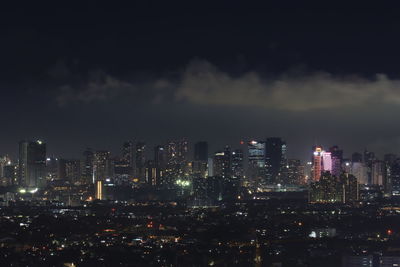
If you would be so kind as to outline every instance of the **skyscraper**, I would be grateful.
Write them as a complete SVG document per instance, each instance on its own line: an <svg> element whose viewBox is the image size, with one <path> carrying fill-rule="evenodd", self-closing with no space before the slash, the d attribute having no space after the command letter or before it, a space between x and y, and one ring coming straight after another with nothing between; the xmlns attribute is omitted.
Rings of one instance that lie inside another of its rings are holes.
<svg viewBox="0 0 400 267"><path fill-rule="evenodd" d="M236 179L240 181L240 183L244 176L244 167L243 163L244 159L243 151L241 149L237 149L232 152L231 163L231 169L232 179Z"/></svg>
<svg viewBox="0 0 400 267"><path fill-rule="evenodd" d="M131 141L126 141L128 142L124 142L122 148L122 160L124 164L125 166L126 164L126 170L127 174L133 174L134 172L135 159L134 156L135 150L134 143Z"/></svg>
<svg viewBox="0 0 400 267"><path fill-rule="evenodd" d="M331 170L332 175L336 176L340 176L340 175L342 172L343 151L344 150L340 150L338 146L335 145L329 149L330 154L331 152L332 168L332 172Z"/></svg>
<svg viewBox="0 0 400 267"><path fill-rule="evenodd" d="M222 177L224 180L229 181L231 178L231 151L229 146L225 146L225 147L224 151L220 151L215 153L213 162L214 166L214 176Z"/></svg>
<svg viewBox="0 0 400 267"><path fill-rule="evenodd" d="M261 141L252 140L248 142L248 173L247 177L246 182L249 186L256 187L262 184L266 184L266 180L265 163L265 142Z"/></svg>
<svg viewBox="0 0 400 267"><path fill-rule="evenodd" d="M282 183L283 181L282 173L283 169L286 165L286 144L281 138L275 137L267 138L265 145L265 157L266 179L266 184L273 184Z"/></svg>
<svg viewBox="0 0 400 267"><path fill-rule="evenodd" d="M136 143L135 154L135 172L136 178L138 178L140 182L141 183L145 183L145 171L146 165L145 167L146 159L146 144L143 142L138 142Z"/></svg>
<svg viewBox="0 0 400 267"><path fill-rule="evenodd" d="M156 185L159 185L167 183L166 182L164 178L165 176L165 172L167 164L167 155L164 146L159 145L154 148L154 162L156 173Z"/></svg>
<svg viewBox="0 0 400 267"><path fill-rule="evenodd" d="M203 141L196 143L194 149L193 174L197 177L202 178L206 178L208 175L208 143Z"/></svg>
<svg viewBox="0 0 400 267"><path fill-rule="evenodd" d="M175 181L180 178L187 178L187 173L184 172L187 170L187 166L188 156L187 158L188 150L188 141L184 138L182 139L168 142L166 146L167 164L165 180L168 187L172 187L175 185Z"/></svg>
<svg viewBox="0 0 400 267"><path fill-rule="evenodd" d="M304 166L302 165L300 160L296 159L288 159L287 164L284 171L283 172L284 181L282 182L285 184L290 184L294 185L299 184L303 184L305 183L304 174Z"/></svg>
<svg viewBox="0 0 400 267"><path fill-rule="evenodd" d="M93 170L94 158L94 154L91 148L87 148L86 151L84 151L83 155L84 157L81 163L81 180L86 184L92 183L93 185L95 182L95 180Z"/></svg>
<svg viewBox="0 0 400 267"><path fill-rule="evenodd" d="M30 141L21 141L19 144L19 184L26 187L44 187L46 184L46 144L39 140L34 142Z"/></svg>
<svg viewBox="0 0 400 267"><path fill-rule="evenodd" d="M314 182L319 181L322 173L322 156L323 152L322 147L316 146L312 148L314 149L313 150L312 169L312 181Z"/></svg>
<svg viewBox="0 0 400 267"><path fill-rule="evenodd" d="M108 177L110 176L111 167L110 164L110 152L108 151L97 151L94 153L93 170L93 176L96 182L97 181L103 181Z"/></svg>

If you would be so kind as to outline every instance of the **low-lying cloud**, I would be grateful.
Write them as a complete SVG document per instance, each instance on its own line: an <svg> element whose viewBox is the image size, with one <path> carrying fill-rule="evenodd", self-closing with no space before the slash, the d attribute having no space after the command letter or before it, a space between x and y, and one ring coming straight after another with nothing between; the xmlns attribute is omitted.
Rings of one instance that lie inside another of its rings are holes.
<svg viewBox="0 0 400 267"><path fill-rule="evenodd" d="M139 98L143 97L142 101L155 104L172 101L178 103L182 102L199 105L205 105L239 107L252 107L293 112L346 107L364 107L371 104L400 104L400 80L389 79L385 74L378 74L372 79L356 76L339 76L324 72L316 72L299 75L284 74L274 78L264 78L260 73L250 72L235 76L221 70L212 64L206 61L195 60L190 63L177 79L170 79L166 77L161 77L154 82L150 81L140 84L130 81L123 81L115 77L103 73L99 78L89 80L77 86L67 84L60 87L56 99L58 105L65 106L74 102L86 103L111 101L118 96Z"/></svg>
<svg viewBox="0 0 400 267"><path fill-rule="evenodd" d="M275 79L263 79L260 74L253 72L246 73L238 77L233 76L218 69L207 61L197 61L191 63L185 71L175 94L177 100L186 101L198 104L208 105L247 106L292 111L303 111L317 109L325 109L349 106L356 107L378 102L392 104L400 104L400 80L390 80L387 76L380 74L373 79L368 79L357 76L345 77L340 77L324 72L317 72L300 76L283 75Z"/></svg>

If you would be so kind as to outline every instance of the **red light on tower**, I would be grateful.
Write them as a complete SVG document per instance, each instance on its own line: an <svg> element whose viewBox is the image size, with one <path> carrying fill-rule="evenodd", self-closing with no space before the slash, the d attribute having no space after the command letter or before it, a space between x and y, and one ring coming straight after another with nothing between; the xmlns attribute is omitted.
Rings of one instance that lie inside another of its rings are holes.
<svg viewBox="0 0 400 267"><path fill-rule="evenodd" d="M393 231L390 229L388 229L387 232L388 235L392 235Z"/></svg>

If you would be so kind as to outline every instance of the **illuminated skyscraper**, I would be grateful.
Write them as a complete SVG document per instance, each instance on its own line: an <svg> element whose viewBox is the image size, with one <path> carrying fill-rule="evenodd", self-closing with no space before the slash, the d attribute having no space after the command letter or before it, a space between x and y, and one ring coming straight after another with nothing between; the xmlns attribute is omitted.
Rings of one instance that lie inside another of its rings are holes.
<svg viewBox="0 0 400 267"><path fill-rule="evenodd" d="M332 172L331 170L332 175L339 177L342 172L343 150L340 150L338 146L334 146L330 148L329 151L331 153L332 167Z"/></svg>
<svg viewBox="0 0 400 267"><path fill-rule="evenodd" d="M224 150L225 151L220 151L215 153L213 162L214 166L214 176L222 177L225 180L230 180L231 176L231 151L229 146L226 146Z"/></svg>
<svg viewBox="0 0 400 267"><path fill-rule="evenodd" d="M312 163L313 161L312 174L312 181L319 181L322 173L322 154L323 152L322 147L320 147L316 146L315 148L314 146L313 158Z"/></svg>
<svg viewBox="0 0 400 267"><path fill-rule="evenodd" d="M93 173L94 181L103 181L108 177L109 177L111 173L110 172L111 167L110 164L110 152L108 151L96 151L94 154L93 169Z"/></svg>
<svg viewBox="0 0 400 267"><path fill-rule="evenodd" d="M185 178L188 174L184 172L187 170L187 166L188 156L187 158L188 150L188 142L184 137L183 139L167 142L169 143L165 146L166 150L167 168L166 166L165 178L166 184L169 188L175 186L175 182L180 178Z"/></svg>
<svg viewBox="0 0 400 267"><path fill-rule="evenodd" d="M327 171L331 173L332 173L332 159L331 152L322 151L322 169L323 171Z"/></svg>
<svg viewBox="0 0 400 267"><path fill-rule="evenodd" d="M30 187L44 187L46 184L46 144L39 140L34 142L30 141L21 141L19 144L19 184L23 186Z"/></svg>
<svg viewBox="0 0 400 267"><path fill-rule="evenodd" d="M247 179L246 183L251 186L256 187L260 184L266 184L265 159L265 142L252 140L248 142L248 172Z"/></svg>
<svg viewBox="0 0 400 267"><path fill-rule="evenodd" d="M232 175L232 179L236 179L240 181L242 180L244 175L244 171L243 160L244 160L243 155L243 151L240 149L236 149L236 150L232 152L231 163L231 169L232 169L231 173Z"/></svg>
<svg viewBox="0 0 400 267"><path fill-rule="evenodd" d="M286 184L290 184L294 185L303 184L306 182L304 178L304 167L298 159L287 159L287 164L284 169L283 174L284 179L283 183Z"/></svg>

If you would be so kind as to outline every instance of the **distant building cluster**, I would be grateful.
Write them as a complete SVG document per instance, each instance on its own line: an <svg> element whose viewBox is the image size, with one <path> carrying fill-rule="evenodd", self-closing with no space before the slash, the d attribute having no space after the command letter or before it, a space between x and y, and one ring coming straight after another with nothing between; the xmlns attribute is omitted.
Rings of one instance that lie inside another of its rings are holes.
<svg viewBox="0 0 400 267"><path fill-rule="evenodd" d="M164 190L172 192L176 195L186 197L195 205L208 205L224 199L251 198L251 195L266 192L308 190L309 201L313 203L326 203L339 202L346 203L358 201L360 196L371 197L371 192L388 196L400 194L400 160L396 155L388 154L381 160L375 157L374 153L367 151L363 153L353 153L350 158L345 158L341 149L337 145L325 150L322 146L314 146L310 154L310 161L305 162L287 157L287 144L281 137L272 137L262 140L241 141L238 145L233 147L226 145L221 150L210 153L207 141L200 141L191 146L185 138L169 141L150 149L144 141L127 141L122 144L120 155L112 155L110 151L86 149L78 159L66 159L48 155L45 141L20 141L19 146L18 157L15 161L8 156L0 157L0 181L2 186L17 187L26 191L52 189L48 194L49 198L56 191L60 200L68 198L68 201L92 199L112 199L116 186L127 186L133 188Z"/></svg>

